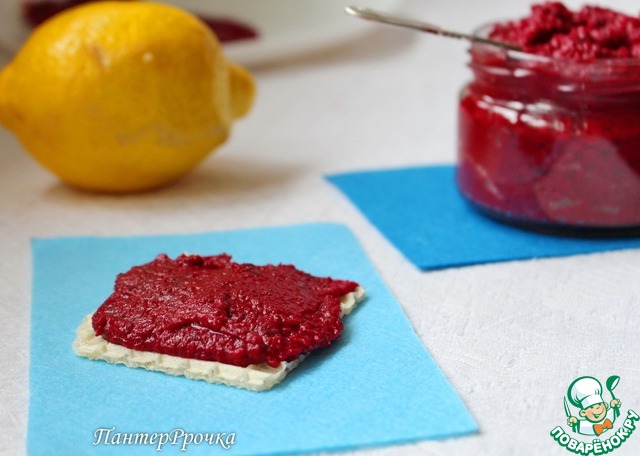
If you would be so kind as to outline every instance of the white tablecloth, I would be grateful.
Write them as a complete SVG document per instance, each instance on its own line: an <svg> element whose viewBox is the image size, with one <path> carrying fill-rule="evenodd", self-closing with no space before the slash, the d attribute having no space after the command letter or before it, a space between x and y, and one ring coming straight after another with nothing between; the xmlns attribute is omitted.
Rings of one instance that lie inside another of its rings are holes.
<svg viewBox="0 0 640 456"><path fill-rule="evenodd" d="M626 408L640 408L640 250L553 259L504 263L425 273L419 272L332 186L323 179L324 173L455 161L455 122L457 93L469 76L465 43L372 25L369 33L341 46L253 70L259 86L259 96L252 114L236 126L232 139L190 176L162 191L120 197L89 194L71 190L38 166L6 130L0 131L0 217L2 258L0 269L0 454L11 455L25 453L28 395L30 272L29 238L76 235L118 235L187 233L327 220L346 224L353 230L401 304L424 343L480 424L480 434L471 437L361 451L378 455L451 455L568 454L548 434L565 421L562 399L571 380L582 375L594 375L603 381L614 373L622 378L616 393ZM528 2L511 0L406 0L403 12L466 31L493 19L525 15ZM640 455L640 432L613 453L617 455ZM616 1L616 7L637 13L636 1Z"/></svg>

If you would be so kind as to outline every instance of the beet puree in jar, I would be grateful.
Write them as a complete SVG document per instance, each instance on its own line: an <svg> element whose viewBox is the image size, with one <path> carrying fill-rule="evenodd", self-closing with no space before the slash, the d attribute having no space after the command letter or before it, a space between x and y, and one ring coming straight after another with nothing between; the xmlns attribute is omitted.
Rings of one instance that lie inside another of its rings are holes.
<svg viewBox="0 0 640 456"><path fill-rule="evenodd" d="M459 108L458 186L465 197L484 213L502 220L531 227L546 228L567 233L637 233L640 226L640 19L597 7L585 7L574 13L559 3L553 2L533 6L530 16L522 20L492 25L478 32L522 47L523 51L508 51L487 45L472 44L470 66L475 78L462 90Z"/></svg>

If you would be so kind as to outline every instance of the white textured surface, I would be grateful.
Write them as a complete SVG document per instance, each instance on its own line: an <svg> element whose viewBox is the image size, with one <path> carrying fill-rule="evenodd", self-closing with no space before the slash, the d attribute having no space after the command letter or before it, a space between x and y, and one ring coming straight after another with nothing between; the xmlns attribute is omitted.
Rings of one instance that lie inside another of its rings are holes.
<svg viewBox="0 0 640 456"><path fill-rule="evenodd" d="M414 328L472 412L482 430L478 436L363 451L364 455L569 455L552 440L548 431L565 420L561 399L569 383L579 375L594 375L603 380L610 374L621 375L617 393L626 408L640 409L640 250L556 259L495 264L430 273L418 273L338 192L321 178L324 173L357 169L454 161L456 94L467 77L465 44L371 25L372 34L342 47L296 61L255 70L260 92L254 112L236 128L233 139L190 177L163 191L124 197L99 196L76 192L60 184L25 155L9 133L0 130L0 248L3 252L0 274L0 454L14 455L24 453L27 420L30 278L29 237L37 236L80 235L119 235L185 233L325 220L346 223L355 233L408 314ZM407 0L403 10L437 23L468 30L497 17L512 17L527 12L525 0ZM640 431L616 451L614 455L640 455ZM637 2L619 0L615 6L637 13Z"/></svg>

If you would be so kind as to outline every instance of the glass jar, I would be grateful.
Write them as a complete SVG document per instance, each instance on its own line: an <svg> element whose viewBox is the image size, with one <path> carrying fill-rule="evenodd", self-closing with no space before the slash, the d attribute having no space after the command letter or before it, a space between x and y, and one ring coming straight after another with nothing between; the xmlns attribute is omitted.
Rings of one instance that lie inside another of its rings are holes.
<svg viewBox="0 0 640 456"><path fill-rule="evenodd" d="M472 44L470 66L475 77L461 92L459 111L457 184L463 195L484 213L508 222L535 227L584 231L600 230L621 232L640 228L640 59L608 59L585 63L504 50L484 44Z"/></svg>

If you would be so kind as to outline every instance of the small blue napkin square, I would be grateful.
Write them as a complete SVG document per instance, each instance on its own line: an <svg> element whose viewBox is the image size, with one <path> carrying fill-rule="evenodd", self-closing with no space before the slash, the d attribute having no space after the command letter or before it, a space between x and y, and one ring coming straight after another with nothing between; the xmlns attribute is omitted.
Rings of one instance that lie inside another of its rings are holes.
<svg viewBox="0 0 640 456"><path fill-rule="evenodd" d="M328 177L389 240L412 262L420 269L431 270L485 263L536 258L565 256L640 247L640 239L583 239L562 237L528 231L499 223L478 213L460 195L455 184L455 168L450 166L421 167L340 174Z"/></svg>
<svg viewBox="0 0 640 456"><path fill-rule="evenodd" d="M28 451L30 455L121 455L154 454L163 433L172 435L170 441L162 446L162 454L180 454L190 434L192 442L185 447L189 454L294 454L351 449L462 435L476 432L476 425L460 399L424 348L396 300L383 283L351 232L343 226L330 224L306 225L193 235L105 238L80 237L33 240L32 245L34 266L33 285ZM174 257L185 251L209 255L227 252L238 262L293 264L311 274L354 280L367 289L366 299L345 320L345 332L331 347L312 353L280 384L265 392L255 392L77 357L71 347L78 324L110 295L116 275L137 264L148 262L161 252ZM230 435L235 443L225 450L217 439L231 444ZM212 444L203 439L209 434Z"/></svg>

